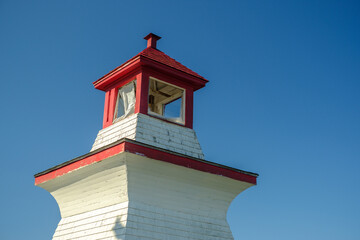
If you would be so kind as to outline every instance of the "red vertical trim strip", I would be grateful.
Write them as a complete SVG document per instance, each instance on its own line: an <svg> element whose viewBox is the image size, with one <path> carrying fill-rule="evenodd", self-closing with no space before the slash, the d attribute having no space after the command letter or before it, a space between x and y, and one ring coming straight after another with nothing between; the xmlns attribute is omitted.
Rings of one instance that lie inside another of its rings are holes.
<svg viewBox="0 0 360 240"><path fill-rule="evenodd" d="M141 94L142 78L142 73L140 73L136 75L136 99L134 113L139 113L140 106Z"/></svg>
<svg viewBox="0 0 360 240"><path fill-rule="evenodd" d="M114 117L115 108L117 99L117 88L113 88L112 90L111 88L112 95L111 93L110 103L109 116L108 121L110 124L108 125L111 125L113 121Z"/></svg>
<svg viewBox="0 0 360 240"><path fill-rule="evenodd" d="M149 75L146 73L143 72L136 75L137 84L136 93L135 113L140 113L147 114L148 104L148 97L149 79Z"/></svg>
<svg viewBox="0 0 360 240"><path fill-rule="evenodd" d="M189 128L193 128L193 89L191 88L187 88L185 94L185 126Z"/></svg>
<svg viewBox="0 0 360 240"><path fill-rule="evenodd" d="M109 104L109 108L107 112L108 112L107 116L107 120L106 124L102 127L105 128L109 126L112 125L113 120L114 116L116 101L117 96L116 89L117 88L112 88L109 92L109 101L108 99Z"/></svg>
<svg viewBox="0 0 360 240"><path fill-rule="evenodd" d="M105 95L104 113L103 120L103 127L104 129L106 125L107 125L109 117L108 115L109 113L108 114L109 110L109 99L110 91L107 91Z"/></svg>

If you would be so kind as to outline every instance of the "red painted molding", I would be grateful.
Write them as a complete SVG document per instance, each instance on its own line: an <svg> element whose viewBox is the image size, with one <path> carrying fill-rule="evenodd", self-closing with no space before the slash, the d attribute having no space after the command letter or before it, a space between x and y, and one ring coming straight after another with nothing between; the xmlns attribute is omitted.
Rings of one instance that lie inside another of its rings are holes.
<svg viewBox="0 0 360 240"><path fill-rule="evenodd" d="M214 165L207 161L201 161L167 152L156 149L151 148L141 145L130 142L126 142L125 151L131 153L138 154L154 159L166 162L185 167L197 170L214 174L228 177L233 179L250 183L256 184L256 179L257 177L233 170L234 169L224 168L226 166Z"/></svg>
<svg viewBox="0 0 360 240"><path fill-rule="evenodd" d="M104 128L110 124L108 124L109 122L109 109L110 95L110 91L108 91L107 93L106 91L105 98L104 110L103 123L103 128Z"/></svg>
<svg viewBox="0 0 360 240"><path fill-rule="evenodd" d="M169 76L172 76L182 80L179 80L188 85L192 86L195 91L205 86L208 80L201 78L199 78L166 65L155 61L144 56L137 56L115 69L110 72L103 77L94 82L93 83L95 88L100 90L105 91L115 82L122 77L127 74L134 71L138 71L140 67L146 67L151 68L156 71L159 71Z"/></svg>
<svg viewBox="0 0 360 240"><path fill-rule="evenodd" d="M119 79L123 78L123 77L132 72L138 70L141 65L140 62L140 56L136 58L132 59L127 62L125 65L124 63L120 69L115 69L106 75L105 74L106 77L101 78L101 81L97 80L98 81L93 82L94 87L99 90L106 91L119 81Z"/></svg>
<svg viewBox="0 0 360 240"><path fill-rule="evenodd" d="M148 105L148 101L149 81L149 75L143 70L141 73L137 74L136 79L137 79L136 98L135 108L134 113L140 113L147 114Z"/></svg>
<svg viewBox="0 0 360 240"><path fill-rule="evenodd" d="M63 175L80 168L89 165L93 163L98 162L124 151L125 142L124 142L112 147L96 153L96 154L91 155L84 158L80 158L78 161L72 162L66 165L49 172L40 176L36 176L35 179L35 185L39 184Z"/></svg>
<svg viewBox="0 0 360 240"><path fill-rule="evenodd" d="M107 120L106 124L102 127L105 128L109 126L112 125L114 116L115 109L116 103L117 93L116 88L112 88L109 92L109 96L108 103L109 105L107 113Z"/></svg>
<svg viewBox="0 0 360 240"><path fill-rule="evenodd" d="M189 88L187 88L185 94L186 94L185 99L185 126L189 128L193 128L193 89Z"/></svg>
<svg viewBox="0 0 360 240"><path fill-rule="evenodd" d="M141 57L140 59L142 66L146 66L150 71L156 72L161 74L165 74L166 76L178 79L178 82L185 84L192 87L195 91L203 87L205 87L205 85L208 81L208 80L201 78L199 78L181 71L173 68L170 66L160 63L142 56Z"/></svg>
<svg viewBox="0 0 360 240"><path fill-rule="evenodd" d="M156 149L141 143L125 139L121 141L117 144L104 149L99 150L94 153L90 153L53 168L35 175L35 185L37 185L63 175L80 168L106 159L110 157L123 152L127 152L166 162L185 167L197 170L231 178L237 180L247 182L252 184L256 184L257 174L250 173L228 167L203 160L189 157L165 150Z"/></svg>

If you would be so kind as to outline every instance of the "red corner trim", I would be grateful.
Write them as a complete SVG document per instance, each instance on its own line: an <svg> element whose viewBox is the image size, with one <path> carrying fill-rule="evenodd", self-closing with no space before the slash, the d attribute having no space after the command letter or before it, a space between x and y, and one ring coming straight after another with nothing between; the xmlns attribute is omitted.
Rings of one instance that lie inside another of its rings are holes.
<svg viewBox="0 0 360 240"><path fill-rule="evenodd" d="M63 166L55 167L52 171L44 173L43 175L39 174L35 177L35 185L36 185L63 175L80 168L93 163L98 162L115 155L123 152L127 152L174 164L201 171L223 176L237 180L247 182L252 184L256 184L257 174L252 175L222 166L212 164L206 161L189 158L161 150L155 149L131 142L125 141L89 156L82 158L80 157L78 161L72 162Z"/></svg>

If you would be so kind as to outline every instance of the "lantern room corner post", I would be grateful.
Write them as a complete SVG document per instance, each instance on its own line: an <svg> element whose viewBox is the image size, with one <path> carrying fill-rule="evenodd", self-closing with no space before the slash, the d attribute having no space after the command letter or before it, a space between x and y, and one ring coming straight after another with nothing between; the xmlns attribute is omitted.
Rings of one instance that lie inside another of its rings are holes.
<svg viewBox="0 0 360 240"><path fill-rule="evenodd" d="M135 111L133 112L138 113L147 114L148 108L148 101L149 81L149 75L146 71L142 71L136 75L136 96Z"/></svg>
<svg viewBox="0 0 360 240"><path fill-rule="evenodd" d="M116 99L117 97L116 88L111 88L113 89L108 90L105 95L104 113L103 122L103 128L105 128L111 125L112 125L115 111Z"/></svg>

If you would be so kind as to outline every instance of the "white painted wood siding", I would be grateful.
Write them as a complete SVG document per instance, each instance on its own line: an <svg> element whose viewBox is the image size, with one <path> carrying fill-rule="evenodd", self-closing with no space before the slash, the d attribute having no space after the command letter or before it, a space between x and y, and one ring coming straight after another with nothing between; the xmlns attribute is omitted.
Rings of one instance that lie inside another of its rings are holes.
<svg viewBox="0 0 360 240"><path fill-rule="evenodd" d="M139 113L130 116L104 129L100 130L94 143L91 151L95 150L110 144L123 138L126 138L164 149L179 153L196 158L204 159L204 155L201 148L194 130L189 128L183 127L176 124L170 123Z"/></svg>
<svg viewBox="0 0 360 240"><path fill-rule="evenodd" d="M229 240L233 239L226 217L227 210L232 200L241 192L252 185L248 183L235 180L226 177L208 173L156 160L130 153L124 152L81 168L38 185L51 192L59 206L62 218L53 237L53 240L111 240L121 239L126 240L183 240L187 239L194 240Z"/></svg>

